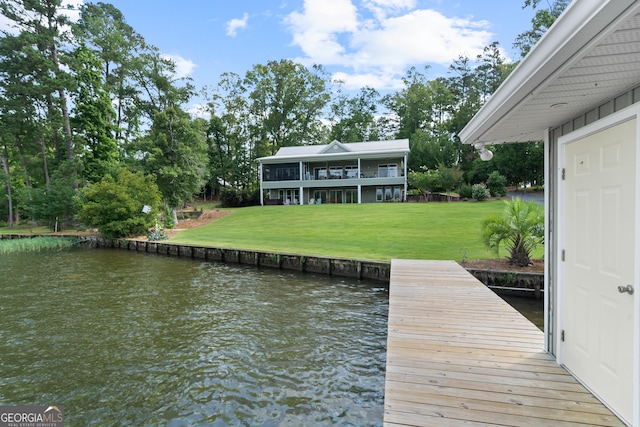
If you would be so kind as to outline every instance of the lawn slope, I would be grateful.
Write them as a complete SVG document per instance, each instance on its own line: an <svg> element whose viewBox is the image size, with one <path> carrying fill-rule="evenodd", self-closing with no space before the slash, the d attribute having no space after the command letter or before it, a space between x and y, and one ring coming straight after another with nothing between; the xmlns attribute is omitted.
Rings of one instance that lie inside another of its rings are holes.
<svg viewBox="0 0 640 427"><path fill-rule="evenodd" d="M496 258L496 254L485 249L480 240L481 222L489 215L501 214L504 208L503 201L480 202L424 203L337 205L265 206L236 209L231 214L202 227L182 231L170 242L229 248L345 258L388 261L394 258L451 260Z"/></svg>

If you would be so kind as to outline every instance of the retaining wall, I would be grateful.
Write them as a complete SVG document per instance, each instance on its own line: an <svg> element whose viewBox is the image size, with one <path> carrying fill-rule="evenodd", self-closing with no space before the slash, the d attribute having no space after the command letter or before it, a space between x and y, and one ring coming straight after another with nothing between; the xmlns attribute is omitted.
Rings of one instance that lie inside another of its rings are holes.
<svg viewBox="0 0 640 427"><path fill-rule="evenodd" d="M514 293L519 294L532 294L536 299L540 299L544 290L544 274L507 271L470 269L466 269L475 277L487 286L497 291Z"/></svg>
<svg viewBox="0 0 640 427"><path fill-rule="evenodd" d="M97 236L83 236L84 243L99 248L116 248L151 253L221 262L233 263L325 274L362 279L368 279L389 282L390 274L390 263L384 262L368 261L311 256L280 253L220 248L162 242L158 242L124 239L107 239Z"/></svg>
<svg viewBox="0 0 640 427"><path fill-rule="evenodd" d="M390 263L384 262L368 261L279 253L220 248L163 242L126 239L107 239L100 236L88 235L65 235L57 234L56 237L76 237L81 244L101 248L115 248L150 253L189 258L300 271L382 281L389 283L390 277ZM544 274L466 269L475 277L487 286L497 291L525 294L540 298L544 289ZM0 239L29 238L37 236L32 234L0 234Z"/></svg>

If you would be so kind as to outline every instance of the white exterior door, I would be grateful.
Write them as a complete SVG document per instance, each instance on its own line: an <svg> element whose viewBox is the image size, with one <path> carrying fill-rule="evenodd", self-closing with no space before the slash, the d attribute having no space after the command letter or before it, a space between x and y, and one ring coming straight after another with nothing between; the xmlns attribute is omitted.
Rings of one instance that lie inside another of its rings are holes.
<svg viewBox="0 0 640 427"><path fill-rule="evenodd" d="M560 204L563 214L560 242L564 258L560 263L561 334L565 340L560 343L561 363L623 419L632 424L637 406L633 399L637 392L636 346L638 341L638 327L634 325L637 295L624 291L628 285L639 291L636 281L636 118L596 131L577 138L569 136L560 139L564 152L565 181Z"/></svg>

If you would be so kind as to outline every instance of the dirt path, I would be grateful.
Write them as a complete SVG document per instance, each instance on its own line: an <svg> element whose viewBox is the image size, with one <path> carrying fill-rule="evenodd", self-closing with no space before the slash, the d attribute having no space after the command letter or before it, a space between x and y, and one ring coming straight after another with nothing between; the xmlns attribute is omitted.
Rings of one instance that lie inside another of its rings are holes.
<svg viewBox="0 0 640 427"><path fill-rule="evenodd" d="M174 229L165 229L165 231L169 237L175 236L178 232L183 230L188 229L198 228L208 224L211 222L228 215L233 211L216 209L214 210L205 211L199 219L192 219L180 220L177 225Z"/></svg>

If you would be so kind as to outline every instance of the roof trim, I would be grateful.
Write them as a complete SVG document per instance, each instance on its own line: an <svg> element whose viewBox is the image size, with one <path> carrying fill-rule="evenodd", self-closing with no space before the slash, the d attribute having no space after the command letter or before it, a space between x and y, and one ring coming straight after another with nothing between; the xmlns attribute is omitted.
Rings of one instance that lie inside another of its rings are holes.
<svg viewBox="0 0 640 427"><path fill-rule="evenodd" d="M332 150L341 150L339 151L334 151L335 153L342 152L352 152L353 150L342 143L336 140L331 141L326 147L319 151L319 154L323 154L328 153Z"/></svg>
<svg viewBox="0 0 640 427"><path fill-rule="evenodd" d="M458 135L464 144L483 143L499 143L512 141L493 141L484 135L492 128L509 119L510 114L529 98L545 87L558 75L585 54L586 50L595 45L601 38L605 37L608 29L617 21L640 8L640 4L632 0L574 0L547 32L515 69L486 103ZM532 133L532 140L544 140L544 129L539 129L539 133Z"/></svg>
<svg viewBox="0 0 640 427"><path fill-rule="evenodd" d="M408 139L400 139L396 140L391 140L373 141L354 143L341 143L337 141L328 144L313 146L304 146L298 148L307 148L316 150L306 150L289 154L282 154L282 149L278 151L275 155L255 159L260 163L282 163L288 161L311 161L335 159L373 158L408 154L410 150ZM342 147L344 150L333 150L332 147Z"/></svg>

